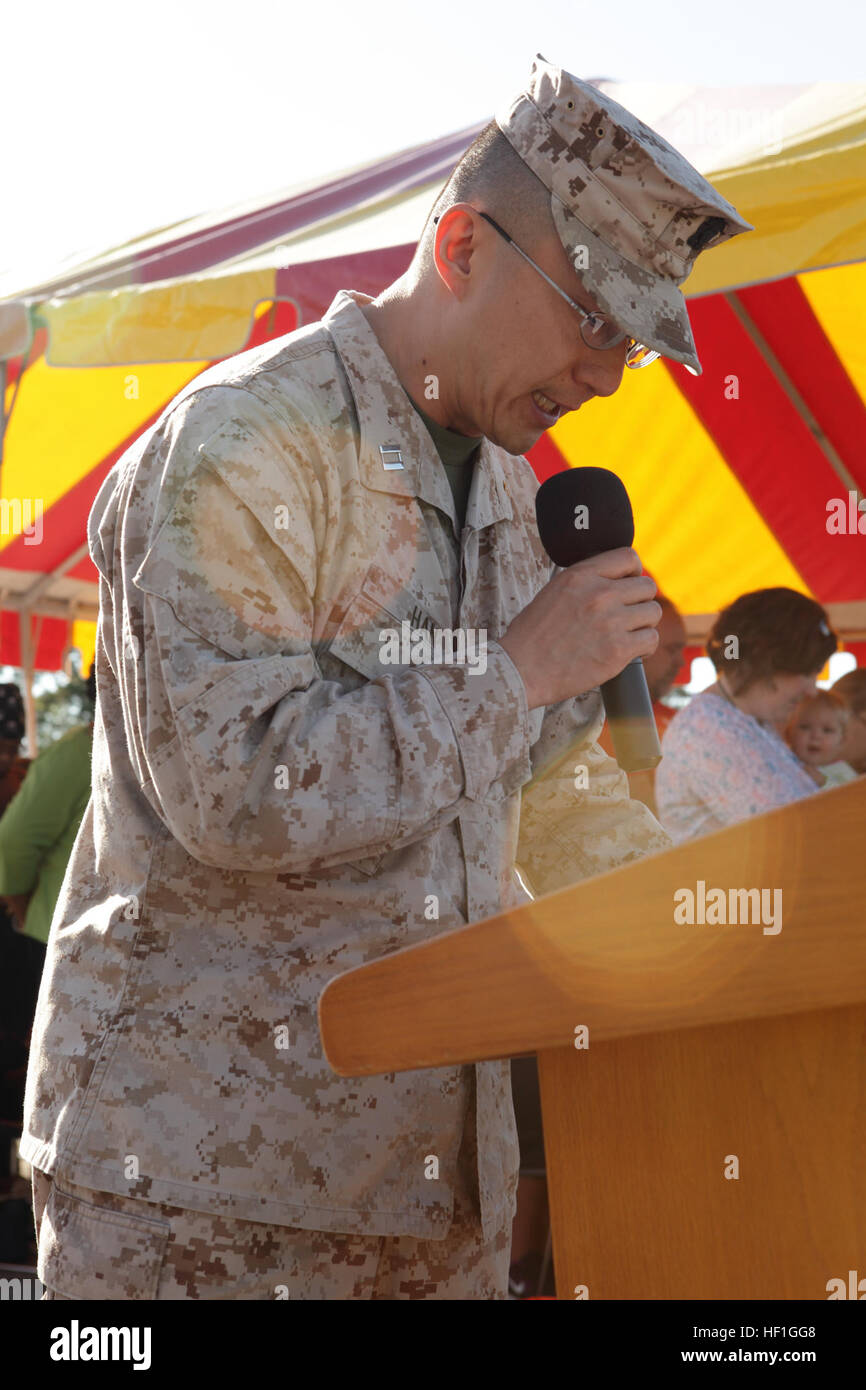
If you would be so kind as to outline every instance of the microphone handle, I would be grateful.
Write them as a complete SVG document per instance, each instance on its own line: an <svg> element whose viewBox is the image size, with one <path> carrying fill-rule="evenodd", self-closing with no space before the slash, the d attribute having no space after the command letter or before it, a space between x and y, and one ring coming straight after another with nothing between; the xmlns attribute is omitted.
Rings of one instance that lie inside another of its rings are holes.
<svg viewBox="0 0 866 1390"><path fill-rule="evenodd" d="M603 683L600 687L614 747L616 760L621 768L627 772L654 768L661 760L662 755L651 701L641 658L636 656L618 675Z"/></svg>

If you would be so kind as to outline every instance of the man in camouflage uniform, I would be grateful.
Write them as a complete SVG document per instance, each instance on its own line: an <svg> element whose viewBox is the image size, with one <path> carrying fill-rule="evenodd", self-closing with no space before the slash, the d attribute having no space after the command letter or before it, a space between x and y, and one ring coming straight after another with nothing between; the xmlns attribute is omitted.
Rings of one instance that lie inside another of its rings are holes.
<svg viewBox="0 0 866 1390"><path fill-rule="evenodd" d="M616 103L538 58L526 91L500 113L445 186L407 274L377 299L341 290L322 321L221 363L192 381L110 471L89 516L89 548L101 576L92 793L53 920L28 1078L23 1155L33 1166L40 1278L55 1299L505 1298L518 1163L508 1060L355 1079L337 1078L323 1058L315 1008L326 982L343 971L525 900L513 866L541 893L667 845L666 836L595 742L603 720L598 684L656 645L654 587L629 549L557 572L540 545L534 518L535 477L523 454L545 430L550 396L567 409L618 389L625 362L650 348L699 368L679 285L702 246L748 228L684 158ZM407 628L485 633L487 662L384 662L382 635ZM448 447L471 444L472 474L443 465ZM575 790L573 764L588 766L589 789Z"/></svg>

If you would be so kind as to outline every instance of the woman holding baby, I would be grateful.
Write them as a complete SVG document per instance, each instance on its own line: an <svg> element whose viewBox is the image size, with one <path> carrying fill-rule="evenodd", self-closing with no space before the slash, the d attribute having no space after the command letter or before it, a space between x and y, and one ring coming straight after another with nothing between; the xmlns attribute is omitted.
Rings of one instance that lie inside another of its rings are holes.
<svg viewBox="0 0 866 1390"><path fill-rule="evenodd" d="M815 601L787 588L769 588L742 595L717 616L706 646L716 671L717 683L693 698L672 720L663 738L662 759L656 773L656 796L659 818L676 843L691 839L815 793L820 783L812 771L837 761L840 746L825 736L818 740L798 732L792 747L778 730L794 717L805 697L816 696L815 682L838 643L823 608Z"/></svg>

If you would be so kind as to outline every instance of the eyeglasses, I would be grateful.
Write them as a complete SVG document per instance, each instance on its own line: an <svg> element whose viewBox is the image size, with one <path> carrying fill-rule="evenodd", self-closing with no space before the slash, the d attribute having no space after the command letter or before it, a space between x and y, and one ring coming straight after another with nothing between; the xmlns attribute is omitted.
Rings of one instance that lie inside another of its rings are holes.
<svg viewBox="0 0 866 1390"><path fill-rule="evenodd" d="M487 213L480 211L479 215L497 231L579 315L581 319L580 331L583 342L589 347L598 350L608 350L624 340L627 341L626 366L631 369L639 369L655 361L661 355L658 351L648 348L623 332L601 311L588 312L560 288L532 258L518 246L504 229ZM433 218L434 225L444 213Z"/></svg>

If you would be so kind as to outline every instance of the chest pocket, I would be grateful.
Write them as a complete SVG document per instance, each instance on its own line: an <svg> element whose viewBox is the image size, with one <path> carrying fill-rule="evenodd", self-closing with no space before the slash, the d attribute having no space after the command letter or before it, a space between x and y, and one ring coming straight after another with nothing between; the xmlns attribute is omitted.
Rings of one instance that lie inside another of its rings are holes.
<svg viewBox="0 0 866 1390"><path fill-rule="evenodd" d="M421 663L411 661L411 644L404 643L402 624L407 623L411 632L423 628L432 633L438 624L422 600L405 589L395 593L393 582L389 584L376 564L368 570L358 595L351 604L331 641L316 648L316 657L324 678L341 680L350 690L363 683ZM543 706L529 711L530 745L539 739L545 714ZM448 640L443 638L443 651L448 652Z"/></svg>
<svg viewBox="0 0 866 1390"><path fill-rule="evenodd" d="M438 624L423 599L405 589L399 589L375 563L367 571L359 593L349 607L334 636L316 653L320 661L335 658L369 681L412 666L410 634L424 628L432 634Z"/></svg>

